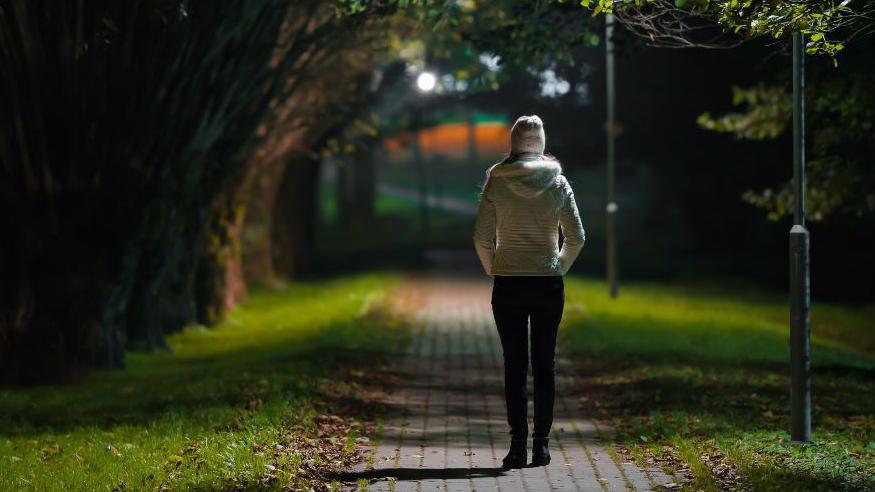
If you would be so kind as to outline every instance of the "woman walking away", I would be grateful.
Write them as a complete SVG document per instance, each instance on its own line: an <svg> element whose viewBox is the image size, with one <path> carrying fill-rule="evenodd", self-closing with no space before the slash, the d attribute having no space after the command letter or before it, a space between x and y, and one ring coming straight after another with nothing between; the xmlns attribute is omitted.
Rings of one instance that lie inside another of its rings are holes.
<svg viewBox="0 0 875 492"><path fill-rule="evenodd" d="M548 438L552 424L555 386L555 348L558 328L564 309L564 277L584 245L584 231L572 190L556 158L544 153L545 135L542 121L537 115L519 117L511 129L510 155L489 168L480 198L479 210L474 229L474 245L486 273L493 278L492 307L503 350L506 406L511 438L510 450L502 462L506 469L526 466L528 429L526 384L528 365L529 321L531 325L531 350L534 386L533 466L549 464ZM561 227L564 240L560 250L558 232Z"/></svg>

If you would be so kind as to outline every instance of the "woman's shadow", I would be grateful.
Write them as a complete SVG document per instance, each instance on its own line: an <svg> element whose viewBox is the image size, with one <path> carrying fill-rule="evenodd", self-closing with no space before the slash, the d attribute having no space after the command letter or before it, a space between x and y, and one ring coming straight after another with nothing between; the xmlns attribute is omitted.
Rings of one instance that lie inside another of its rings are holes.
<svg viewBox="0 0 875 492"><path fill-rule="evenodd" d="M327 478L344 482L355 482L360 479L370 480L393 479L400 481L412 481L434 479L443 479L447 480L458 479L471 479L501 476L511 470L502 468L385 468L352 472L339 472L328 474Z"/></svg>

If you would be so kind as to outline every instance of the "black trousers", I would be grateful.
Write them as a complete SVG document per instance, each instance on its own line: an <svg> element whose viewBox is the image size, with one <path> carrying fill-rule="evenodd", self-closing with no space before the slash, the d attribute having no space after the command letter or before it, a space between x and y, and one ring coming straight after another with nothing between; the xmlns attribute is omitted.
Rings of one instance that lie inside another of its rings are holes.
<svg viewBox="0 0 875 492"><path fill-rule="evenodd" d="M493 282L492 307L503 350L507 418L512 438L528 438L528 424L527 415L528 403L526 385L529 362L529 337L531 341L531 359L534 381L534 419L533 438L548 437L552 425L555 394L555 351L558 326L562 317L564 305L564 282L562 276L502 276L496 275ZM530 335L528 329L529 321L531 325Z"/></svg>

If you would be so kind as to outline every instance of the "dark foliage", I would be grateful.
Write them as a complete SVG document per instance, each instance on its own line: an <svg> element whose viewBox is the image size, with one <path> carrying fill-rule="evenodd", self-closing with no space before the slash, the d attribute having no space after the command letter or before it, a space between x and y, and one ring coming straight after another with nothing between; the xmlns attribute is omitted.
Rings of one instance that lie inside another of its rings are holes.
<svg viewBox="0 0 875 492"><path fill-rule="evenodd" d="M243 152L269 101L278 91L276 76L285 64L270 64L289 3L282 0L169 2L160 0L132 2L90 1L76 4L6 0L0 2L0 48L3 70L0 80L0 201L0 226L4 231L0 254L3 281L0 296L0 378L13 382L75 378L81 365L120 366L123 346L163 347L163 333L194 318L193 278L217 199L239 176Z"/></svg>

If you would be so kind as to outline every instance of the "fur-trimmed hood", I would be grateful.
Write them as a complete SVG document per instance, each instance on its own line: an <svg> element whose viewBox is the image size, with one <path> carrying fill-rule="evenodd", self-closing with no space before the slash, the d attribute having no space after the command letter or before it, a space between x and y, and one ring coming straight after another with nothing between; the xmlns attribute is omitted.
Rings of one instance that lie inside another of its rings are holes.
<svg viewBox="0 0 875 492"><path fill-rule="evenodd" d="M488 181L498 178L504 178L509 189L518 195L529 198L537 196L554 186L558 177L562 172L562 168L559 162L555 160L536 159L536 160L523 159L512 162L495 164L488 171Z"/></svg>

